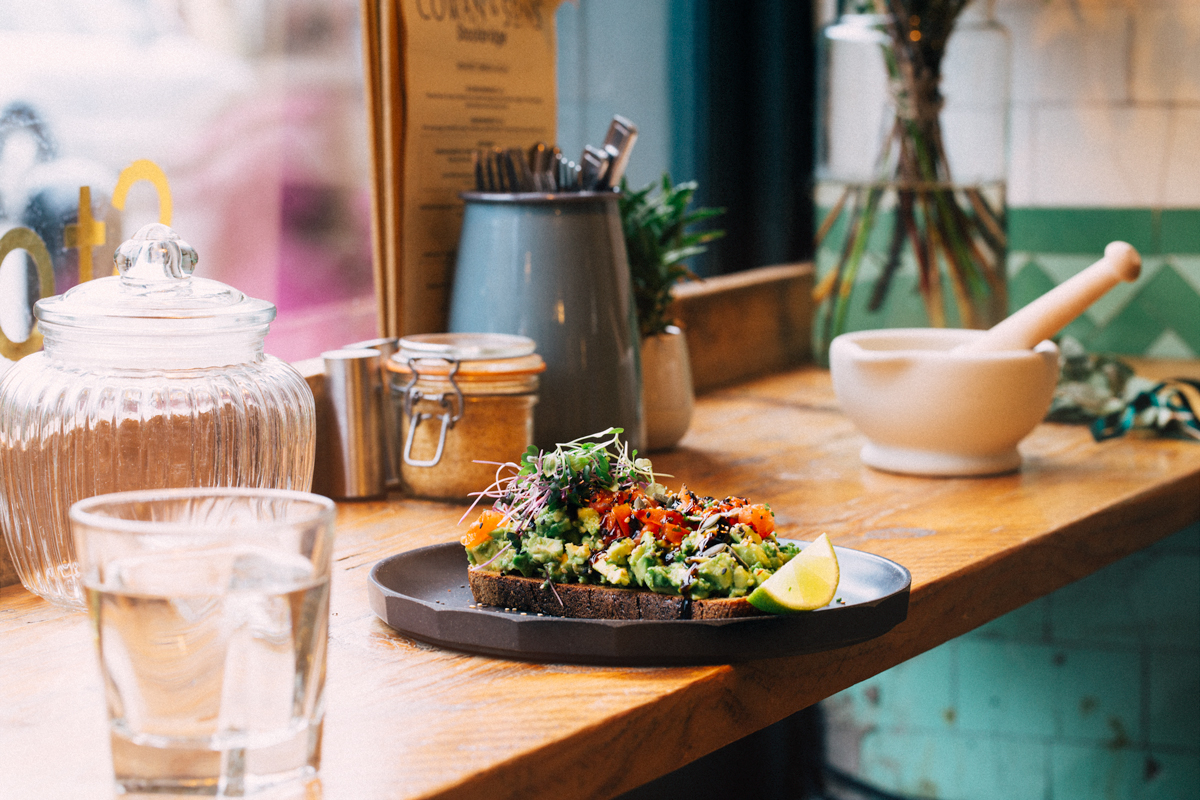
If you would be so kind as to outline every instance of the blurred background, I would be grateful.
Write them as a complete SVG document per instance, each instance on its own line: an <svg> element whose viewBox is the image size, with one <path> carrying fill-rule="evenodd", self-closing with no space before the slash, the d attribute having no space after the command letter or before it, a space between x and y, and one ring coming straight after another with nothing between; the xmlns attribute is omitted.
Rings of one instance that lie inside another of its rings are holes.
<svg viewBox="0 0 1200 800"><path fill-rule="evenodd" d="M90 184L94 203L105 209L120 171L136 159L154 160L169 178L174 208L172 227L200 253L197 274L227 282L250 295L276 302L279 311L266 350L289 361L308 357L347 341L375 336L375 309L369 233L370 185L358 4L353 0L49 0L37 3L0 1L0 183L0 227L25 224L38 230L56 256L57 292L78 282L76 251L61 251L62 227L75 219L79 185ZM133 185L118 230L110 222L106 246L95 251L96 275L109 274L113 247L146 223L158 220L158 197L150 183ZM22 254L12 254L0 270L11 274ZM14 341L25 337L4 327ZM2 322L13 325L11 311Z"/></svg>
<svg viewBox="0 0 1200 800"><path fill-rule="evenodd" d="M353 0L47 0L43 3L0 0L0 229L24 224L40 232L55 256L57 292L78 282L78 251L63 247L63 227L75 221L79 185L90 185L98 219L108 219L107 245L94 251L97 275L107 274L115 245L158 216L158 198L150 184L136 183L119 218L106 206L121 169L139 158L156 162L169 177L174 207L173 227L200 252L197 272L276 303L280 312L267 341L268 352L293 361L377 333L369 232L369 159L358 3ZM559 141L568 154L601 140L614 112L635 120L641 135L627 176L634 187L659 180L665 171L678 180L700 180L699 202L724 206L729 237L694 267L704 275L800 259L812 250L808 177L811 161L811 9L806 2L725 3L604 1L562 5L559 11ZM0 267L0 325L14 342L24 340L32 320L28 308L38 291L33 280L22 303L24 255L16 252Z"/></svg>
<svg viewBox="0 0 1200 800"><path fill-rule="evenodd" d="M267 341L267 351L291 361L377 332L371 260L369 162L358 3L347 0L0 0L0 233L16 224L36 228L53 251L58 292L78 282L78 251L63 247L63 227L75 221L79 185L88 185L109 237L93 254L100 275L117 243L159 215L159 198L147 183L136 184L119 219L108 205L119 171L138 158L158 162L171 181L175 228L201 254L197 272L276 303L280 313ZM1200 777L1200 530L1194 527L1099 573L822 703L823 715L790 719L633 796L666 797L685 784L692 800L710 796L796 797L826 767L869 788L846 797L1005 798L1196 797ZM1067 329L1092 350L1166 358L1200 357L1200 4L1193 0L977 0L1011 36L1007 274L1011 307L1018 307L1093 262L1112 238L1130 241L1144 257L1143 279L1117 287ZM718 224L729 232L693 267L706 276L812 258L816 31L838 13L834 0L581 0L558 8L559 143L568 154L600 140L614 112L631 118L641 130L627 176L635 188L660 179L699 180L698 204L728 209ZM22 253L0 265L0 326L14 342L24 339L30 323ZM748 785L744 764L762 764Z"/></svg>
<svg viewBox="0 0 1200 800"><path fill-rule="evenodd" d="M119 170L141 157L160 164L172 184L176 229L200 252L199 272L276 303L280 311L267 350L292 361L376 332L369 241L369 170L358 3L345 0L0 0L0 227L35 226L55 253L59 292L77 281L76 251L61 249L61 230L76 206L78 185L92 185L94 203L106 203ZM1129 354L1194 358L1200 350L1200 84L1200 6L1192 0L978 0L1011 34L1008 276L1012 305L1020 306L1093 261L1110 238L1126 238L1147 257L1143 281L1116 289L1067 330L1091 348ZM700 182L697 204L726 208L718 224L729 232L692 265L702 276L809 259L813 252L813 135L816 31L837 14L835 0L655 0L581 0L558 8L559 142L568 154L601 139L614 112L632 118L641 130L627 176L635 188L669 175ZM149 184L138 183L128 196L122 230L111 229L94 262L106 268L114 245L157 215L158 199ZM13 340L23 340L29 314L12 298L0 305L0 324ZM0 267L0 289L13 284L19 254Z"/></svg>

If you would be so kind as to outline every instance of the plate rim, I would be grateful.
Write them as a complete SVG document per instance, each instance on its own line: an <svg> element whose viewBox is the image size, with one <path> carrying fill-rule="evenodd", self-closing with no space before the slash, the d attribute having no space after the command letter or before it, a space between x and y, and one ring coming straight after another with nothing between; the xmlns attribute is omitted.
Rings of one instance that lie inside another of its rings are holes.
<svg viewBox="0 0 1200 800"><path fill-rule="evenodd" d="M398 561L462 547L453 540L401 551L376 561L368 573L368 592L371 608L381 621L399 634L457 652L528 661L583 664L637 666L722 664L778 655L794 655L849 646L881 635L907 619L912 574L906 567L886 557L853 548L835 546L835 550L881 564L898 578L898 587L872 601L826 607L798 615L771 615L711 620L618 620L541 616L515 616L501 609L440 606L429 600L394 589L382 581L379 574ZM805 622L795 622L818 614L854 612L882 615L882 628L860 638L849 637L830 646L789 648L776 646L764 655L729 653L719 648L710 655L685 646L683 656L614 653L610 648L593 648L582 653L564 649L538 650L432 635L412 624L399 625L389 618L389 607L397 604L419 607L437 620L455 621L469 619L489 627L496 634L520 629L509 626L524 626L524 630L551 633L558 631L577 633L608 630L614 637L630 631L658 630L685 642L689 634L705 636L753 637L766 627L804 628ZM463 560L463 580L469 566ZM781 537L783 541L808 542Z"/></svg>

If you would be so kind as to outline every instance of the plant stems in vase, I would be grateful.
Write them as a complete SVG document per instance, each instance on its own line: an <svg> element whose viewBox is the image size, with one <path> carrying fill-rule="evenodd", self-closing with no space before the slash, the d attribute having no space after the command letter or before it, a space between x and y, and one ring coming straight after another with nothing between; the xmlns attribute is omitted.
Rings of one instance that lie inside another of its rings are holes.
<svg viewBox="0 0 1200 800"><path fill-rule="evenodd" d="M1008 37L985 10L964 14L968 0L877 0L855 4L824 31L816 205L820 221L816 236L819 279L813 295L818 307L815 337L818 358L823 358L832 338L849 329L922 325L987 328L1006 314L1005 168L1006 164ZM920 297L919 309L890 309L904 280ZM956 51L949 47L953 36L964 43Z"/></svg>

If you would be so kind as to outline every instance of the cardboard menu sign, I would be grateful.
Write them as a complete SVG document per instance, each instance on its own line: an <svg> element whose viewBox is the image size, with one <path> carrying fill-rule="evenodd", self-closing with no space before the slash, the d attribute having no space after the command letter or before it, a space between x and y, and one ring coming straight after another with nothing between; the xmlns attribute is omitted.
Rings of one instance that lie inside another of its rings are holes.
<svg viewBox="0 0 1200 800"><path fill-rule="evenodd" d="M373 159L373 226L376 282L381 333L388 336L444 330L463 204L458 193L474 188L472 152L480 148L529 147L539 141L554 143L556 120L556 51L554 15L558 0L363 0L364 51Z"/></svg>

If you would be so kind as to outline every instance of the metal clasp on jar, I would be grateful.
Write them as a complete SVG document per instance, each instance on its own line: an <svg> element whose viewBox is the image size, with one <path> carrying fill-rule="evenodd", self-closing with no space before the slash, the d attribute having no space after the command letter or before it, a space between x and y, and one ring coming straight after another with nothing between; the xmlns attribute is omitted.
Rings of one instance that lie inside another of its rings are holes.
<svg viewBox="0 0 1200 800"><path fill-rule="evenodd" d="M454 359L441 359L450 365L450 371L446 377L453 391L426 395L415 387L420 377L415 358L410 358L407 362L412 376L406 385L397 391L403 394L403 408L405 416L410 420L402 456L404 464L416 467L432 467L438 464L443 454L447 433L462 417L465 405L463 393L454 379L462 362ZM412 459L411 452L416 429L423 421L435 418L442 420L436 451L432 459L426 460ZM445 413L427 412L414 412L415 405L422 400L438 403Z"/></svg>

